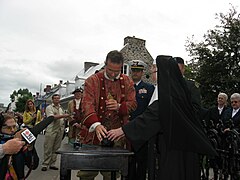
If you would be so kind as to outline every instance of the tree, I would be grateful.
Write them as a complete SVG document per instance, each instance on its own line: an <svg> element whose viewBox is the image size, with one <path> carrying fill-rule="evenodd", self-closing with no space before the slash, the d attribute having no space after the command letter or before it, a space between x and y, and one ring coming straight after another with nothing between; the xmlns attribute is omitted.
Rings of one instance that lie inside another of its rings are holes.
<svg viewBox="0 0 240 180"><path fill-rule="evenodd" d="M240 88L240 22L240 14L237 13L236 9L232 6L230 10L227 14L220 13L216 15L216 19L220 21L220 25L216 25L214 29L208 31L203 37L203 41L199 42L200 43L194 41L194 36L190 39L188 39L186 45L186 50L190 53L191 59L189 66L193 71L195 80L200 83L200 87L202 98L202 102L204 106L208 107L212 105L216 102L216 98L219 92L224 92L230 95L235 92L239 92Z"/></svg>
<svg viewBox="0 0 240 180"><path fill-rule="evenodd" d="M18 112L24 112L25 108L26 101L29 99L33 99L32 93L27 89L19 89L18 91L14 90L13 92L14 93L10 95L11 101L14 102L16 96L17 98L18 96L16 104L16 108L15 111Z"/></svg>

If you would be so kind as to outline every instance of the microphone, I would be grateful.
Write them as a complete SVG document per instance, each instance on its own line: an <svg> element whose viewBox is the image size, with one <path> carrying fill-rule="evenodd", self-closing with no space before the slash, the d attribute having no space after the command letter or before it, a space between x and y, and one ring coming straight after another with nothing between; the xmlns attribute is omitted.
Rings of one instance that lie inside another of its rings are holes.
<svg viewBox="0 0 240 180"><path fill-rule="evenodd" d="M50 116L45 119L44 119L33 127L34 128L28 129L26 129L22 131L20 131L21 135L28 144L30 144L36 140L37 135L45 129L48 125L54 121L54 116Z"/></svg>

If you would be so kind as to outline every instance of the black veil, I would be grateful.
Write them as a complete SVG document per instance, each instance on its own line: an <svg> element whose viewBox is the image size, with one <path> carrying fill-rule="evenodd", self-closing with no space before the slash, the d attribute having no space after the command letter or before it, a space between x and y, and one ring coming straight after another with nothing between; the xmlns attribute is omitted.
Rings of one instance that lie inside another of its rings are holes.
<svg viewBox="0 0 240 180"><path fill-rule="evenodd" d="M159 117L162 128L164 138L166 146L169 150L179 150L198 153L203 154L208 154L215 155L216 153L207 137L204 132L202 126L200 122L196 117L194 111L191 101L191 96L187 86L186 82L181 73L178 66L176 61L170 56L158 56L156 60L157 64L158 71L158 91L159 113Z"/></svg>

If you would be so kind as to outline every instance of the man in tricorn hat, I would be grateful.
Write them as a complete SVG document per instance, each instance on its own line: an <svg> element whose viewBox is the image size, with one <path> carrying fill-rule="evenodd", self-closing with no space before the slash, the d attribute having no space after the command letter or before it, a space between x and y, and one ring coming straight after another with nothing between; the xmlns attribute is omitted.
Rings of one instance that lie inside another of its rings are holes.
<svg viewBox="0 0 240 180"><path fill-rule="evenodd" d="M131 70L131 76L134 82L134 86L136 91L137 109L130 114L130 121L134 119L139 115L143 113L147 107L152 96L154 90L154 86L152 84L144 82L142 79L145 70L147 66L148 65L141 60L133 60L129 62L129 63ZM133 179L144 180L146 179L146 174L147 154L147 142L139 151L135 152L135 154L131 160L130 162L129 169L129 179Z"/></svg>
<svg viewBox="0 0 240 180"><path fill-rule="evenodd" d="M71 118L69 118L69 131L68 133L69 143L73 144L76 139L78 133L79 135L80 127L81 127L80 124L82 119L81 106L81 102L83 94L83 90L81 87L76 89L71 93L74 94L74 99L70 101L69 100L68 107L68 113L71 114Z"/></svg>

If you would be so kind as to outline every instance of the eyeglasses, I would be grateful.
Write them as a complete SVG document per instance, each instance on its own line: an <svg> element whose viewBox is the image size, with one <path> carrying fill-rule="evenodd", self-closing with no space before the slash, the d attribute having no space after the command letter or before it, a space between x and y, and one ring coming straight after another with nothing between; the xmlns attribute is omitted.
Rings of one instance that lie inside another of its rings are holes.
<svg viewBox="0 0 240 180"><path fill-rule="evenodd" d="M16 125L10 126L4 125L3 124L2 129L6 129L10 131L10 130L14 129L15 130L17 128Z"/></svg>

